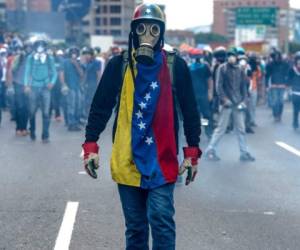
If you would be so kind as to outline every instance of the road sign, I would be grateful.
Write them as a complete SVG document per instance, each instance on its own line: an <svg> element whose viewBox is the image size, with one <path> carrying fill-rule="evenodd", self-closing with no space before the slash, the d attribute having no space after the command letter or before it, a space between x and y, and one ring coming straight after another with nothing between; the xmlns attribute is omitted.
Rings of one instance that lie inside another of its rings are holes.
<svg viewBox="0 0 300 250"><path fill-rule="evenodd" d="M277 11L278 9L274 7L265 8L253 7L248 7L244 8L237 8L236 11L236 25L264 25L276 27L277 15Z"/></svg>

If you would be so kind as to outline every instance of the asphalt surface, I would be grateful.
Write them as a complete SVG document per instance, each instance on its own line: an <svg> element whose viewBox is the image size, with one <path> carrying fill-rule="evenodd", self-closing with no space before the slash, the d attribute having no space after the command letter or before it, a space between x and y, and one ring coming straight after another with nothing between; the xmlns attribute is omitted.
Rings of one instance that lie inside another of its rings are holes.
<svg viewBox="0 0 300 250"><path fill-rule="evenodd" d="M251 153L258 159L255 163L240 163L237 140L234 134L225 135L218 148L218 152L222 160L216 163L201 161L199 174L196 182L189 186L177 186L175 193L177 232L177 250L184 250L296 250L300 249L300 157L276 145L278 140L300 150L300 132L295 132L291 127L291 107L285 110L282 124L273 124L269 110L261 106L258 112L258 126L255 134L247 137ZM101 163L100 179L93 180L87 176L79 173L83 170L80 155L83 132L67 132L62 123L51 122L51 142L45 145L39 140L31 142L29 138L17 138L14 134L14 126L6 113L0 129L0 250L23 249L53 249L61 226L67 202L71 201L80 202L69 249L80 250L110 249L115 250L124 249L124 224L116 184L112 182L109 169L109 161L111 149L111 122L100 139ZM206 147L207 139L202 135L202 148Z"/></svg>

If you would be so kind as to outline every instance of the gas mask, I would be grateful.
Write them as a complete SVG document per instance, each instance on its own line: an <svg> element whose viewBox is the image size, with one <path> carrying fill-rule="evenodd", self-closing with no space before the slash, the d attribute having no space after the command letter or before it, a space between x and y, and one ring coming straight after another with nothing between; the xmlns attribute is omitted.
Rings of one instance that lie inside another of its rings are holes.
<svg viewBox="0 0 300 250"><path fill-rule="evenodd" d="M149 65L154 63L154 48L157 44L160 38L161 32L160 24L148 22L142 22L137 24L134 32L136 33L139 43L139 47L136 49L135 56L136 61L141 63L148 64L150 64Z"/></svg>
<svg viewBox="0 0 300 250"><path fill-rule="evenodd" d="M237 62L237 57L233 55L231 55L228 57L228 61L231 65L235 65Z"/></svg>
<svg viewBox="0 0 300 250"><path fill-rule="evenodd" d="M46 61L47 57L47 53L46 48L42 42L38 42L35 46L35 52L33 56L36 61L40 61L43 65Z"/></svg>
<svg viewBox="0 0 300 250"><path fill-rule="evenodd" d="M245 59L241 59L239 62L239 65L244 68L247 66L247 61Z"/></svg>
<svg viewBox="0 0 300 250"><path fill-rule="evenodd" d="M73 60L77 60L78 56L76 53L72 53L71 56L71 57Z"/></svg>
<svg viewBox="0 0 300 250"><path fill-rule="evenodd" d="M36 51L38 52L36 53L41 53L45 52L45 48L42 46L40 45L38 46Z"/></svg>

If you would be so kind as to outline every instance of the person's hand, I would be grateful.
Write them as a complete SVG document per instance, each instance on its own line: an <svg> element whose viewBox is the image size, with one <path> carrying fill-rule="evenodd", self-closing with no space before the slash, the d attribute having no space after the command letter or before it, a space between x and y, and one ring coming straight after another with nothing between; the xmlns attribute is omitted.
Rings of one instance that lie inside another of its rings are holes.
<svg viewBox="0 0 300 250"><path fill-rule="evenodd" d="M225 98L223 102L223 106L226 108L228 108L232 107L233 104L232 103L229 99Z"/></svg>
<svg viewBox="0 0 300 250"><path fill-rule="evenodd" d="M241 102L237 107L238 110L245 110L247 107L248 106L244 103L246 102Z"/></svg>
<svg viewBox="0 0 300 250"><path fill-rule="evenodd" d="M185 171L187 171L187 175L185 184L188 185L192 182L194 181L198 171L198 160L201 156L202 155L202 151L197 147L185 147L184 149L183 147L184 154L184 158L183 162L180 167L179 171L179 175L181 175L185 173Z"/></svg>
<svg viewBox="0 0 300 250"><path fill-rule="evenodd" d="M14 90L13 86L10 85L10 87L9 85L6 91L7 96L13 96L15 94L15 90Z"/></svg>
<svg viewBox="0 0 300 250"><path fill-rule="evenodd" d="M65 84L64 84L61 89L61 91L62 95L66 96L68 94L69 90L68 86Z"/></svg>
<svg viewBox="0 0 300 250"><path fill-rule="evenodd" d="M98 177L97 174L96 170L99 168L99 152L98 154L99 148L96 142L87 142L82 145L82 146L84 154L84 168L85 170L89 176L95 179Z"/></svg>
<svg viewBox="0 0 300 250"><path fill-rule="evenodd" d="M52 89L54 85L55 84L50 83L48 85L47 83L47 87L49 90L53 90Z"/></svg>
<svg viewBox="0 0 300 250"><path fill-rule="evenodd" d="M25 94L29 94L31 91L31 87L27 85L24 87L24 92Z"/></svg>

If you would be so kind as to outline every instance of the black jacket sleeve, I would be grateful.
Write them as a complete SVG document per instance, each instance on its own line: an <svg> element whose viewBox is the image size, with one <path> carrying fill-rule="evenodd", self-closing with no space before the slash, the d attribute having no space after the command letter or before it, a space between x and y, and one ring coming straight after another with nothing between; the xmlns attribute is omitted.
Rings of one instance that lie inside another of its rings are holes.
<svg viewBox="0 0 300 250"><path fill-rule="evenodd" d="M197 147L199 146L201 130L200 118L196 102L189 69L186 63L183 59L176 55L175 61L174 70L175 77L174 78L176 90L176 94L177 98L183 117L183 121L184 131L188 146Z"/></svg>
<svg viewBox="0 0 300 250"><path fill-rule="evenodd" d="M99 139L99 135L102 133L106 126L106 125L110 118L113 110L116 104L117 98L119 94L122 83L122 56L116 56L110 60L106 67L97 89L92 103L86 128L86 142L95 142Z"/></svg>

